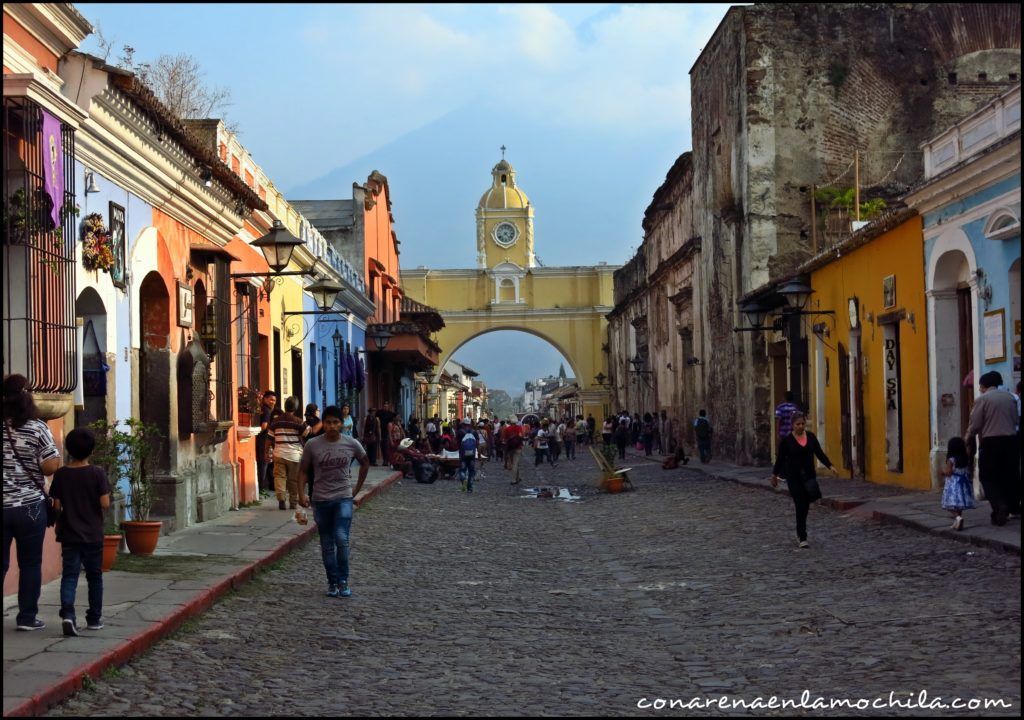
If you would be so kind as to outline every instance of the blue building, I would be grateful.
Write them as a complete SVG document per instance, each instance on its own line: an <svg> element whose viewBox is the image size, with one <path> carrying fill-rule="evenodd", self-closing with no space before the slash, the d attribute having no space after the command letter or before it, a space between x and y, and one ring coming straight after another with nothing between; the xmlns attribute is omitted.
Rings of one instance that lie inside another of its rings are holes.
<svg viewBox="0 0 1024 720"><path fill-rule="evenodd" d="M992 370L1000 372L1006 385L1012 388L1020 379L1021 345L1020 289L1020 212L1021 189L1020 84L924 145L925 181L908 195L907 201L922 214L928 306L929 367L933 468L942 460L948 438L964 434L981 375Z"/></svg>

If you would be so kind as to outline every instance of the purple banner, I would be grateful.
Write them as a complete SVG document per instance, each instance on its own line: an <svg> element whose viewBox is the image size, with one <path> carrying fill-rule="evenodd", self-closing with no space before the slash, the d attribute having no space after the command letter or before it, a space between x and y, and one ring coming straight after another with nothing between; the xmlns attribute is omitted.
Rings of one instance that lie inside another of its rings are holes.
<svg viewBox="0 0 1024 720"><path fill-rule="evenodd" d="M60 215L64 194L64 176L61 122L44 110L42 114L42 145L44 176L44 189L49 195L53 203L51 214L55 227L61 224Z"/></svg>

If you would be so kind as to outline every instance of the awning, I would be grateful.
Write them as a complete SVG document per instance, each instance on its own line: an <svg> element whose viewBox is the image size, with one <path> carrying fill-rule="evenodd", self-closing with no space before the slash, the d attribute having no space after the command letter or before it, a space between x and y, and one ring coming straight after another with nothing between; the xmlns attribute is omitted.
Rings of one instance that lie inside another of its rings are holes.
<svg viewBox="0 0 1024 720"><path fill-rule="evenodd" d="M206 238L193 239L190 243L190 252L196 254L204 254L222 257L230 261L239 261L240 259L224 247Z"/></svg>

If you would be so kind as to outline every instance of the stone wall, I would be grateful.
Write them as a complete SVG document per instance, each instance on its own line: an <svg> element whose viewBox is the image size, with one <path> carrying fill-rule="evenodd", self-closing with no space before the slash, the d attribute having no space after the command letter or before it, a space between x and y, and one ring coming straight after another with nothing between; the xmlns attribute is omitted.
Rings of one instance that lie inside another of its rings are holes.
<svg viewBox="0 0 1024 720"><path fill-rule="evenodd" d="M756 333L735 333L738 299L785 277L811 254L810 199L814 185L851 186L854 150L861 154L861 185L906 188L923 174L919 144L1019 81L1020 5L848 4L769 4L732 8L691 71L694 184L693 234L702 237L700 306L704 357L727 358L704 369L718 453L744 462L765 461L769 455L772 396L763 341Z"/></svg>

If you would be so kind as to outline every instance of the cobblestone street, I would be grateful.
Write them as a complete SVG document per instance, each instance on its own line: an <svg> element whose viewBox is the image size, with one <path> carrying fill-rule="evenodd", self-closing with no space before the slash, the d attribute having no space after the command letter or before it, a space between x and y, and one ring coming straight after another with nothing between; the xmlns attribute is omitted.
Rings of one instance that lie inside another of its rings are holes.
<svg viewBox="0 0 1024 720"><path fill-rule="evenodd" d="M649 714L639 700L721 697L798 699L805 688L815 697L871 700L926 691L929 698L1004 699L1014 708L987 712L1020 715L1020 557L849 517L815 506L809 517L810 551L795 548L792 504L784 497L645 463L632 474L638 491L615 496L594 493L595 462L585 452L577 461L535 470L530 459L523 483L579 486L580 503L510 496L505 473L492 462L471 496L451 480L423 486L406 481L358 512L353 528L352 598L329 599L316 540L154 649L52 711L51 715L532 715ZM717 709L664 710L673 714L714 714ZM760 714L812 714L812 710L758 710ZM867 714L907 713L888 707ZM849 708L832 714L866 714Z"/></svg>

